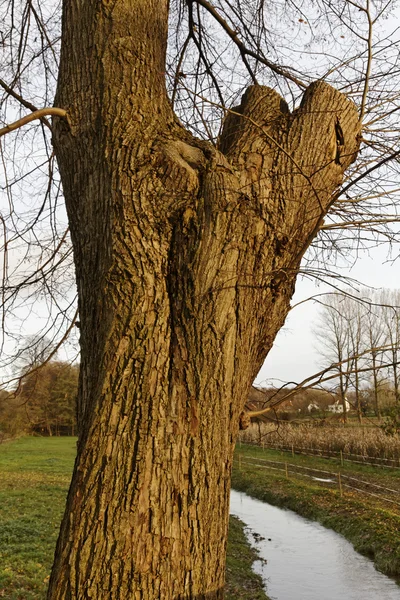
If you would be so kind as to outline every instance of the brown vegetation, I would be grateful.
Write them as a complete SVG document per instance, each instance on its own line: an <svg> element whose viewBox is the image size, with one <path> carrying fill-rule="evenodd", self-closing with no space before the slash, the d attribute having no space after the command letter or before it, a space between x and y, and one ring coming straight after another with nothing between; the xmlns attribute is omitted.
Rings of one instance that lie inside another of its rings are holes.
<svg viewBox="0 0 400 600"><path fill-rule="evenodd" d="M14 437L23 433L37 433L43 435L74 435L76 431L76 400L79 366L63 362L51 361L34 370L23 377L17 389L11 392L0 390L0 437Z"/></svg>
<svg viewBox="0 0 400 600"><path fill-rule="evenodd" d="M400 458L400 435L388 436L378 427L372 427L316 426L308 423L297 425L282 422L278 424L262 425L253 424L245 431L239 435L242 442L263 443L267 446L274 447L289 447L293 446L298 449L308 449L326 452L342 452L348 454L355 454L366 457L396 459Z"/></svg>

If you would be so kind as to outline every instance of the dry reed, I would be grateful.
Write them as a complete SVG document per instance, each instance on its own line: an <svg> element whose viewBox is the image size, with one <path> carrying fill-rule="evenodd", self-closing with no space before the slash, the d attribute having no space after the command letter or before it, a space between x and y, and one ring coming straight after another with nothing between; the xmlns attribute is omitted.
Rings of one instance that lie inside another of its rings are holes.
<svg viewBox="0 0 400 600"><path fill-rule="evenodd" d="M299 450L311 450L316 452L352 454L370 458L400 460L400 436L388 436L378 427L350 427L326 426L313 426L309 424L303 424L293 425L283 422L279 424L260 424L254 423L246 430L240 433L240 440L244 443L256 443L267 447L292 448Z"/></svg>

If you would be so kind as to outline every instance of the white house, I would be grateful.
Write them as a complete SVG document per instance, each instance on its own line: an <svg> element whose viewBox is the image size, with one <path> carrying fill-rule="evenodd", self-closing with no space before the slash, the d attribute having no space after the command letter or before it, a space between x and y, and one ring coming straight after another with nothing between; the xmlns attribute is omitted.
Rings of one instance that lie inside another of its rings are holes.
<svg viewBox="0 0 400 600"><path fill-rule="evenodd" d="M330 405L328 405L327 409L329 412L336 413L343 413L343 405L337 400L334 404ZM345 398L346 412L350 411L350 403Z"/></svg>

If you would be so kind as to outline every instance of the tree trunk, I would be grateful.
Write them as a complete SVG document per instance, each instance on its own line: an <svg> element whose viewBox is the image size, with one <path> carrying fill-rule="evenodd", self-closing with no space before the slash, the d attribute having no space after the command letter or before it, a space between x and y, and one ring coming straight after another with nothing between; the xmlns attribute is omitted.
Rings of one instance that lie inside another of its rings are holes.
<svg viewBox="0 0 400 600"><path fill-rule="evenodd" d="M393 361L392 365L393 371L393 380L395 400L396 405L400 405L400 384L398 368L398 355L397 348L392 349L392 355Z"/></svg>
<svg viewBox="0 0 400 600"><path fill-rule="evenodd" d="M356 357L354 361L355 383L355 387L356 407L358 420L361 425L363 420L362 417L362 413L361 402L359 384L359 379L358 360Z"/></svg>
<svg viewBox="0 0 400 600"><path fill-rule="evenodd" d="M52 437L52 430L50 421L48 413L46 407L44 416L45 420L45 426L49 437Z"/></svg>
<svg viewBox="0 0 400 600"><path fill-rule="evenodd" d="M377 356L376 352L372 352L372 367L373 379L374 401L374 408L376 417L379 419L381 418L379 398L379 390L378 369L376 364L377 360Z"/></svg>
<svg viewBox="0 0 400 600"><path fill-rule="evenodd" d="M343 361L342 348L338 345L337 349L338 351L339 373L339 381L340 401L343 411L343 418L342 416L343 423L347 423L347 413L346 400L346 396L348 385L348 377L343 370L343 366L342 361ZM348 364L345 368L348 369Z"/></svg>
<svg viewBox="0 0 400 600"><path fill-rule="evenodd" d="M287 315L300 261L320 224L347 167L357 151L358 120L354 106L339 93L322 82L309 86L300 108L291 115L277 92L256 85L248 89L236 114L227 118L219 150L190 136L175 119L166 95L164 80L168 1L70 2L64 2L61 62L56 104L68 110L69 128L57 121L54 142L63 183L74 248L81 329L81 367L78 407L79 429L78 453L48 592L48 599L223 599L231 463L240 416L252 382ZM337 145L338 120L346 138L344 146Z"/></svg>

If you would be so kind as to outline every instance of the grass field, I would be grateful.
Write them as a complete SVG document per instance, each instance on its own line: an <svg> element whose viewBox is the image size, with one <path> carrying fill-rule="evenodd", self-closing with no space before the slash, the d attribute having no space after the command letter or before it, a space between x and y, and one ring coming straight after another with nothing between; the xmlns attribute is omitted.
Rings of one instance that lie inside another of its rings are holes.
<svg viewBox="0 0 400 600"><path fill-rule="evenodd" d="M331 472L333 480L339 469L345 475L395 490L393 496L400 504L400 469L386 469L350 463L340 466L340 461L300 455L294 457L290 454L242 444L236 451L232 481L233 487L263 501L290 509L308 518L316 520L345 536L354 546L357 551L372 558L379 570L400 580L400 507L385 502L376 497L367 495L365 491L345 490L342 498L337 485L332 489L321 487L323 483L292 473L287 478L284 471L261 468L256 463L263 465L262 459L292 464L295 471L296 465L327 472L326 478ZM239 454L241 459L239 468ZM252 460L255 464L249 464Z"/></svg>
<svg viewBox="0 0 400 600"><path fill-rule="evenodd" d="M33 600L44 598L55 546L76 450L75 438L24 438L0 445L0 594L8 600Z"/></svg>
<svg viewBox="0 0 400 600"><path fill-rule="evenodd" d="M53 555L70 479L76 450L76 442L74 438L30 438L20 439L0 445L0 597L9 600L44 600ZM255 553L249 546L243 532L243 525L232 517L228 545L226 600L268 600L263 590L261 579L251 571L251 565L257 557Z"/></svg>

